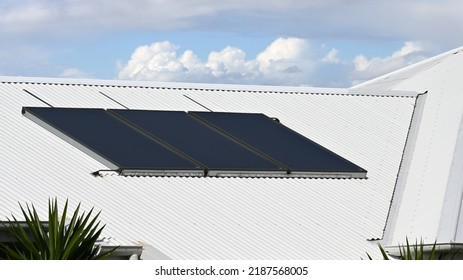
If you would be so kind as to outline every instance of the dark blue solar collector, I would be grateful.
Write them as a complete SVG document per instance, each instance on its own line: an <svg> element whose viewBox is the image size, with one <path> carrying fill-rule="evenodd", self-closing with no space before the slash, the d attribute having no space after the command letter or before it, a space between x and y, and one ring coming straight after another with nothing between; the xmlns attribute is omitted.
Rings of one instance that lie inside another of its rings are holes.
<svg viewBox="0 0 463 280"><path fill-rule="evenodd" d="M199 176L280 177L351 178L366 178L367 171L263 114L245 113L192 112L172 111L125 110L113 109L54 108L23 107L23 114L50 131L101 162L111 169L119 172L123 175L148 176Z"/></svg>
<svg viewBox="0 0 463 280"><path fill-rule="evenodd" d="M189 112L193 115L213 126L239 141L248 145L260 153L279 162L282 165L287 167L291 176L300 177L349 177L364 178L367 171L347 160L276 121L263 114L245 113L228 113L206 112Z"/></svg>
<svg viewBox="0 0 463 280"><path fill-rule="evenodd" d="M205 167L209 176L281 176L286 174L287 170L274 162L265 158L246 146L238 143L217 130L200 121L183 111L157 111L135 110L112 110L108 110L146 133L157 140L172 147L185 156Z"/></svg>
<svg viewBox="0 0 463 280"><path fill-rule="evenodd" d="M119 120L103 109L59 108L40 108L24 107L23 114L45 127L57 135L106 165L110 168L120 171L123 175L172 175L195 176L203 176L204 172L202 167L160 144Z"/></svg>

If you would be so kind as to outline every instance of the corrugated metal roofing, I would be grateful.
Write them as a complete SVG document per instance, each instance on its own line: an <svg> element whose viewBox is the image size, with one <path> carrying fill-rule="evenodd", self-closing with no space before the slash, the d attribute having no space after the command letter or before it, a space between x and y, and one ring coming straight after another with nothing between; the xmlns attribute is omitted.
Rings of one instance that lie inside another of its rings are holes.
<svg viewBox="0 0 463 280"><path fill-rule="evenodd" d="M47 199L56 196L63 202L67 197L73 207L81 202L85 210L95 205L97 210L102 210L102 222L107 224L104 235L121 244L150 244L171 258L182 259L358 259L365 256L366 251L379 258L376 245L366 240L382 236L392 194L415 102L413 97L350 95L343 89L287 89L275 87L243 86L233 92L227 85L173 85L169 87L158 87L156 83L141 83L117 81L82 81L24 78L2 77L0 87L0 158L1 216L18 215L18 203L33 202L45 216ZM233 178L125 177L110 173L95 178L91 173L106 167L21 115L22 106L46 106L39 98L54 106L73 107L122 108L160 110L211 110L229 112L258 112L277 118L284 124L369 171L367 180Z"/></svg>
<svg viewBox="0 0 463 280"><path fill-rule="evenodd" d="M461 154L455 153L459 148L458 136L463 117L463 81L460 76L463 71L463 48L458 48L449 52L371 81L357 87L356 90L368 91L379 89L386 91L406 91L413 90L423 93L425 98L420 109L422 113L420 121L415 128L416 138L410 145L411 160L406 167L408 171L402 179L404 183L397 188L400 195L394 198L390 221L388 223L387 244L396 245L403 242L407 237L411 240L422 239L426 242L432 243L436 240L445 243L462 242L463 236L455 236L455 229L459 227L458 218L461 214L462 197L454 195L462 192L463 188L461 180L455 180L455 176L461 176L461 170L455 170L451 167L463 160Z"/></svg>

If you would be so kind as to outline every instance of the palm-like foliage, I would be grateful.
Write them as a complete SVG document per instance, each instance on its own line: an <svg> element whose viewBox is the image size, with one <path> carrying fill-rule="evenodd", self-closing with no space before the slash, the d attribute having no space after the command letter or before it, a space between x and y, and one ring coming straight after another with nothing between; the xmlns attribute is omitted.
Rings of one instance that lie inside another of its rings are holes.
<svg viewBox="0 0 463 280"><path fill-rule="evenodd" d="M399 244L398 249L399 247L399 253L398 260L434 260L455 259L459 253L458 249L450 255L448 252L438 252L436 249L437 241L435 241L433 245L429 251L424 250L425 245L421 239L420 244L417 240L414 244L410 244L408 238L406 238L406 244L404 245ZM391 258L383 247L379 243L378 245L384 261L385 260L391 260ZM373 260L371 256L367 252L368 259Z"/></svg>
<svg viewBox="0 0 463 280"><path fill-rule="evenodd" d="M76 209L68 225L66 225L66 219L68 208L68 201L66 201L61 217L59 219L57 198L49 201L48 218L48 231L47 233L33 205L27 205L26 210L20 203L20 207L27 225L26 230L14 216L9 226L10 232L16 241L11 245L0 244L0 248L8 259L13 259L32 260L36 259L49 260L61 260L72 259L76 260L89 259L103 259L110 255L114 250L103 254L99 254L99 246L95 246L96 241L104 228L97 220L100 213L91 218L93 208L86 214L79 215L80 203Z"/></svg>

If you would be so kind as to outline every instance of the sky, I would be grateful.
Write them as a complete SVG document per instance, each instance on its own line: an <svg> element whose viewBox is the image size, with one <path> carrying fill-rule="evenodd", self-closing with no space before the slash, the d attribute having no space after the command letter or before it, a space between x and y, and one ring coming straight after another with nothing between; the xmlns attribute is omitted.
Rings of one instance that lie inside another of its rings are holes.
<svg viewBox="0 0 463 280"><path fill-rule="evenodd" d="M129 0L1 0L0 5L0 76L24 76L188 82L335 87L348 87L463 45L463 0L286 0Z"/></svg>

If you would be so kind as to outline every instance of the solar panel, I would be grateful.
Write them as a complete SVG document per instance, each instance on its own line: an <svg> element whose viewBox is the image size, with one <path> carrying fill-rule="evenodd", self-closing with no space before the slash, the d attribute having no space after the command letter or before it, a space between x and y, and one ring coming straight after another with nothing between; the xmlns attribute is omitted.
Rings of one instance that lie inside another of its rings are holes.
<svg viewBox="0 0 463 280"><path fill-rule="evenodd" d="M241 113L193 112L132 110L109 109L55 108L23 107L23 114L29 118L111 168L125 175L186 176L233 176L256 177L302 177L365 178L367 171L263 114Z"/></svg>
<svg viewBox="0 0 463 280"><path fill-rule="evenodd" d="M203 168L171 150L122 122L103 109L57 108L24 107L23 114L90 155L106 164L110 168L120 170L123 175L178 175L203 176L204 172Z"/></svg>
<svg viewBox="0 0 463 280"><path fill-rule="evenodd" d="M293 176L312 177L356 177L363 178L367 175L365 170L336 154L263 114L241 113L194 112L189 113L201 119L207 123L227 133L230 137L234 137L239 141L276 160L290 169Z"/></svg>
<svg viewBox="0 0 463 280"><path fill-rule="evenodd" d="M219 131L207 125L186 113L181 111L157 111L135 110L119 110L111 109L110 111L148 134L154 138L176 149L181 153L206 167L209 176L236 176L237 174L245 176L281 176L287 173L286 169L254 152L250 149L229 138Z"/></svg>

